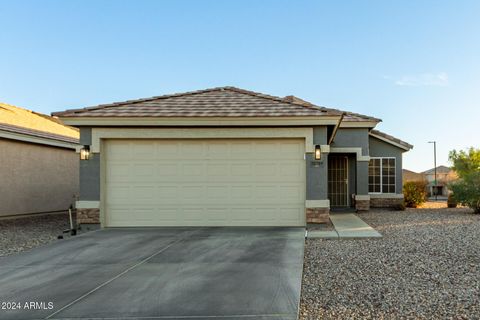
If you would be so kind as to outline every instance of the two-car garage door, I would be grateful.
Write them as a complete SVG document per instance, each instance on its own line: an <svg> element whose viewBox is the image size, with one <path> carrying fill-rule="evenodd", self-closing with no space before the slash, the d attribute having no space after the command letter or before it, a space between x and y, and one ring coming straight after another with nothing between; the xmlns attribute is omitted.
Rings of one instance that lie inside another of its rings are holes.
<svg viewBox="0 0 480 320"><path fill-rule="evenodd" d="M106 226L301 226L305 225L305 179L304 140L296 139L268 139L146 140L107 140L105 144L105 171L104 180L105 218Z"/></svg>

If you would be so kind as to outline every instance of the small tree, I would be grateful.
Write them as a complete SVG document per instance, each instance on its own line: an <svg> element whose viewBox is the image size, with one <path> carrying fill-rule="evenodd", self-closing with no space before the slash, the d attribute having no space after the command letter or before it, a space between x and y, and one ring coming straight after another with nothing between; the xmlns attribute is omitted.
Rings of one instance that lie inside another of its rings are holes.
<svg viewBox="0 0 480 320"><path fill-rule="evenodd" d="M471 148L466 151L458 151L454 150L449 153L449 158L453 165L453 168L456 172L459 178L458 180L450 184L449 186L453 193L456 200L460 203L473 209L475 213L480 213L480 149Z"/></svg>
<svg viewBox="0 0 480 320"><path fill-rule="evenodd" d="M409 181L404 184L403 189L404 198L405 206L415 208L425 202L426 198L426 183L422 181Z"/></svg>

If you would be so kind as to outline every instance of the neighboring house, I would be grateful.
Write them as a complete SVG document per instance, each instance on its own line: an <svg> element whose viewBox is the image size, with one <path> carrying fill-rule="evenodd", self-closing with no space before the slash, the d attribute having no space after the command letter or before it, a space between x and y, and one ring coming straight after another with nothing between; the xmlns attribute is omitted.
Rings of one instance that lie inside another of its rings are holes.
<svg viewBox="0 0 480 320"><path fill-rule="evenodd" d="M65 211L75 202L74 195L78 194L79 184L78 180L79 164L79 158L75 150L78 145L79 134L77 129L63 125L58 119L6 104L0 103L0 217L18 215Z"/></svg>
<svg viewBox="0 0 480 320"><path fill-rule="evenodd" d="M436 187L435 184L435 168L430 169L421 173L424 175L427 182L427 192L430 197L437 195L438 196L447 197L450 191L448 188L448 184L454 181L458 178L457 174L451 168L444 166L438 166L436 170L437 180Z"/></svg>
<svg viewBox="0 0 480 320"><path fill-rule="evenodd" d="M358 210L367 210L372 206L391 206L402 202L402 154L413 147L409 144L373 129L381 120L371 117L317 106L292 96L281 98L231 87L222 87L191 92L134 100L54 113L67 124L80 128L80 141L84 153L90 152L90 157L80 163L80 199L77 204L78 223L99 223L105 227L144 226L304 226L308 222L327 222L330 209L354 207Z"/></svg>
<svg viewBox="0 0 480 320"><path fill-rule="evenodd" d="M404 168L402 172L403 178L403 183L410 182L410 181L417 182L426 182L426 178L424 174L420 173L419 173L405 169Z"/></svg>

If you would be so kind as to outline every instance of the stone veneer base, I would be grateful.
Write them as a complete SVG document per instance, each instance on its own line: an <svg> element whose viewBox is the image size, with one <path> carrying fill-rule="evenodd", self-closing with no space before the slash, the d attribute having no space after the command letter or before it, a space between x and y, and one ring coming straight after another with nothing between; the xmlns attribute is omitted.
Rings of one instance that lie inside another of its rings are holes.
<svg viewBox="0 0 480 320"><path fill-rule="evenodd" d="M77 210L76 208L77 218L77 224L99 224L100 222L100 213L98 208L78 208Z"/></svg>
<svg viewBox="0 0 480 320"><path fill-rule="evenodd" d="M328 208L323 208L317 207L319 208L306 208L306 222L309 223L329 223L330 219L329 215L330 209Z"/></svg>
<svg viewBox="0 0 480 320"><path fill-rule="evenodd" d="M403 198L371 198L370 203L370 207L375 208L393 208L397 206L402 204L404 200Z"/></svg>
<svg viewBox="0 0 480 320"><path fill-rule="evenodd" d="M368 211L370 208L370 200L356 200L355 203L355 209L358 211Z"/></svg>
<svg viewBox="0 0 480 320"><path fill-rule="evenodd" d="M98 208L80 208L76 210L77 216L77 224L100 224L100 216ZM330 219L329 218L330 208L322 208L306 208L306 223L329 223ZM357 202L357 209L358 207L358 201Z"/></svg>

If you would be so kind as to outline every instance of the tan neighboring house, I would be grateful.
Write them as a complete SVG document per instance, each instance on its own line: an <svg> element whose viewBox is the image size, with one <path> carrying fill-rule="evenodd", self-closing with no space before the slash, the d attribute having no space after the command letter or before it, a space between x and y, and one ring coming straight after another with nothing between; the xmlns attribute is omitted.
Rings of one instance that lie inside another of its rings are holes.
<svg viewBox="0 0 480 320"><path fill-rule="evenodd" d="M426 183L426 190L428 197L432 197L436 195L442 197L447 197L450 191L448 188L448 184L459 178L453 169L445 166L437 166L437 184L435 187L435 169L433 168L420 173L415 172L405 169L402 170L403 182L405 183L411 181L422 181Z"/></svg>
<svg viewBox="0 0 480 320"><path fill-rule="evenodd" d="M426 183L426 178L424 174L420 173L419 173L405 169L403 169L402 172L403 179L403 183L409 182L412 181L417 182L421 182L425 181Z"/></svg>
<svg viewBox="0 0 480 320"><path fill-rule="evenodd" d="M66 211L75 200L79 187L79 157L76 149L78 145L79 133L77 129L65 125L55 118L0 102L0 217Z"/></svg>
<svg viewBox="0 0 480 320"><path fill-rule="evenodd" d="M434 168L427 170L421 173L424 175L427 182L427 190L428 196L434 196L434 195L447 197L449 193L448 184L454 181L458 178L457 174L451 168L444 166L438 166L436 169L437 183L435 187L435 170Z"/></svg>

